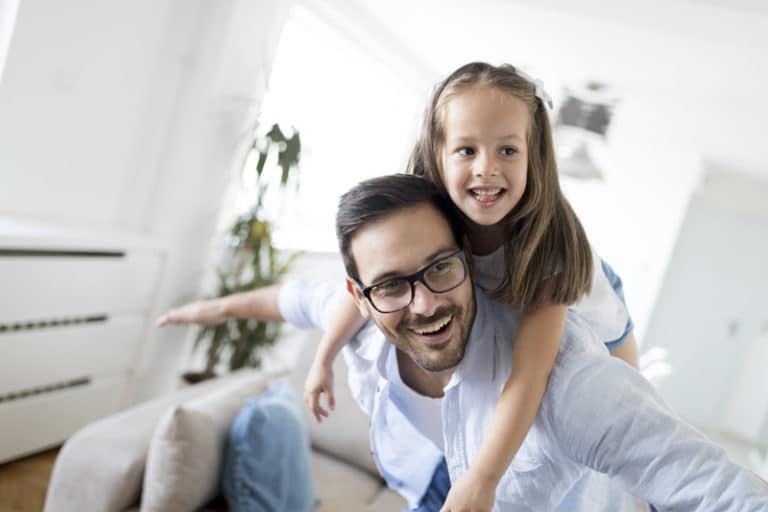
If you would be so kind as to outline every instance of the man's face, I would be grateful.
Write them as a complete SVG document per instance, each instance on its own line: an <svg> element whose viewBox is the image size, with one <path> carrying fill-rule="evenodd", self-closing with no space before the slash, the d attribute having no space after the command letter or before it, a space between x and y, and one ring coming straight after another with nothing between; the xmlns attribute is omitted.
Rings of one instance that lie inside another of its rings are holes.
<svg viewBox="0 0 768 512"><path fill-rule="evenodd" d="M415 283L413 301L409 307L393 313L379 313L368 301L350 279L347 286L356 299L363 315L371 318L394 345L427 371L436 372L453 368L462 360L475 313L475 305L471 281L468 276L459 286L445 293L433 293L420 282ZM367 287L393 278L412 274L453 253L458 249L449 225L442 215L430 203L422 203L396 212L365 226L354 235L351 241L351 252L357 267L362 286Z"/></svg>

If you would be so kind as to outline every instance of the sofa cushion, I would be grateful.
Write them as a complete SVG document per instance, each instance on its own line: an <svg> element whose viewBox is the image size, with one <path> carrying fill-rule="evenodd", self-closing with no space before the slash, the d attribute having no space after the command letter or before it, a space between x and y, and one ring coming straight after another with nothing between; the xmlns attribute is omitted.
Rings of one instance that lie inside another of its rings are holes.
<svg viewBox="0 0 768 512"><path fill-rule="evenodd" d="M268 390L257 397L248 400L233 423L228 443L222 477L222 489L232 512L262 512L279 511L308 512L316 507L309 458L309 442L303 421L298 400L288 382L276 382Z"/></svg>
<svg viewBox="0 0 768 512"><path fill-rule="evenodd" d="M179 512L199 509L214 497L219 491L219 474L230 426L246 399L262 392L268 384L270 377L264 374L251 374L248 378L240 379L210 392L185 402L167 413L157 426L151 440L144 477L144 486L141 499L141 512Z"/></svg>
<svg viewBox="0 0 768 512"><path fill-rule="evenodd" d="M312 469L314 476L319 506L316 512L379 512L391 512L401 510L407 505L406 501L393 491L389 490L380 478L372 476L366 471L318 451L312 451Z"/></svg>
<svg viewBox="0 0 768 512"><path fill-rule="evenodd" d="M378 477L379 473L371 455L369 434L370 420L353 398L347 383L348 370L343 358L340 354L334 362L334 391L336 406L334 411L318 425L307 406L303 407L306 422L309 426L309 433L312 446L327 453L331 453L338 458L366 470L370 475ZM321 331L302 331L291 335L291 342L301 346L295 367L291 374L291 381L300 397L303 393L304 383L313 359L321 335Z"/></svg>

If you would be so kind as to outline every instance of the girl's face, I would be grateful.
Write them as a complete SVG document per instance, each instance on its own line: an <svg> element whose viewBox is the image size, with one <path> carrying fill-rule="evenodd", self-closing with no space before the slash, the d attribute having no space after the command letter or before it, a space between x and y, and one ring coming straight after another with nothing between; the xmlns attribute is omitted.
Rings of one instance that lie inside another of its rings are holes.
<svg viewBox="0 0 768 512"><path fill-rule="evenodd" d="M444 108L442 123L446 141L440 150L441 176L446 190L457 207L472 221L481 226L492 226L499 223L518 204L526 187L528 158L527 133L529 122L528 108L523 101L511 94L489 86L474 86L460 91L448 100Z"/></svg>

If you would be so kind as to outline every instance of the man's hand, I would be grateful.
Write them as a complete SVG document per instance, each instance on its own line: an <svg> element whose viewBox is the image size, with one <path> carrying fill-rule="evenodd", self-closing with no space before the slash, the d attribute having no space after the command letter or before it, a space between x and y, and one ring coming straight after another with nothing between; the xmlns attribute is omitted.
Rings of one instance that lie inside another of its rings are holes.
<svg viewBox="0 0 768 512"><path fill-rule="evenodd" d="M223 311L222 303L221 299L214 299L210 300L190 303L170 310L158 318L155 323L156 327L160 327L171 324L196 324L210 326L224 322L227 318Z"/></svg>
<svg viewBox="0 0 768 512"><path fill-rule="evenodd" d="M335 407L335 403L333 391L333 372L331 364L315 358L306 379L304 390L304 401L310 409L315 417L317 422L321 423L321 417L328 417L329 412L320 405L320 396L325 392L328 409L333 410Z"/></svg>
<svg viewBox="0 0 768 512"><path fill-rule="evenodd" d="M452 485L445 502L440 512L491 512L495 501L496 483L490 480L481 478L475 475L471 469L464 474Z"/></svg>

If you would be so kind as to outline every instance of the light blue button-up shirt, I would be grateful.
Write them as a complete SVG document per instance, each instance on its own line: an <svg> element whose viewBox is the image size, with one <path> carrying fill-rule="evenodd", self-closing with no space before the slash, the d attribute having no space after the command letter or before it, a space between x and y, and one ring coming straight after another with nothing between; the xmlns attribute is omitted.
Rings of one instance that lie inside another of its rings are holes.
<svg viewBox="0 0 768 512"><path fill-rule="evenodd" d="M750 472L729 460L725 452L681 420L662 400L645 379L623 362L608 355L604 345L577 315L569 313L560 350L535 422L497 489L495 512L565 510L571 511L622 510L624 491L645 500L660 510L701 511L768 511L768 485ZM391 399L385 364L391 350L395 349L372 323L367 326L342 350L349 369L349 384L353 395L371 419L371 445L378 468L390 487L404 496L412 506L417 505L428 485L435 467L445 455L452 481L466 471L479 448L492 417L498 397L511 372L512 348L520 316L476 291L477 313L463 361L458 365L446 387L443 402L444 449L443 453L419 432ZM300 327L326 327L341 289L337 285L290 281L280 291L280 310L287 321Z"/></svg>

